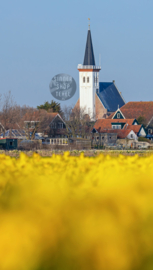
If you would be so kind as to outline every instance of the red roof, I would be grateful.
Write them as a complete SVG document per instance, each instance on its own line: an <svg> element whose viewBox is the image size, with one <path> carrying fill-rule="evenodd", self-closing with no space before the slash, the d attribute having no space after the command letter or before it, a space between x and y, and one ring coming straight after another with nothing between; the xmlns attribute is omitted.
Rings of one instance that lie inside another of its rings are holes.
<svg viewBox="0 0 153 270"><path fill-rule="evenodd" d="M153 101L149 101L151 102L129 102L120 108L120 110L123 114L125 118L129 119L133 119L133 118L137 119L141 116L145 118L146 122L146 124L150 121L153 116ZM114 113L108 117L109 119L113 117Z"/></svg>
<svg viewBox="0 0 153 270"><path fill-rule="evenodd" d="M52 119L53 120L58 113L48 113L47 111L43 110L37 110L30 112L26 113L24 117L24 121L40 121L43 119L41 118L48 117L51 123Z"/></svg>
<svg viewBox="0 0 153 270"><path fill-rule="evenodd" d="M111 133L109 134L116 133L117 134L117 138L120 139L125 139L132 130L133 129L126 129L128 130L122 129L109 129L105 130L101 130L100 134L101 133Z"/></svg>
<svg viewBox="0 0 153 270"><path fill-rule="evenodd" d="M134 131L136 134L139 133L140 129L141 129L142 125L125 125L123 129L126 130L124 129L128 129L129 131L129 129Z"/></svg>
<svg viewBox="0 0 153 270"><path fill-rule="evenodd" d="M106 118L108 119L101 119L97 120L94 126L94 127L98 132L102 132L100 131L106 129L111 129L112 127L112 123L124 123L130 125L132 125L135 119L110 119Z"/></svg>

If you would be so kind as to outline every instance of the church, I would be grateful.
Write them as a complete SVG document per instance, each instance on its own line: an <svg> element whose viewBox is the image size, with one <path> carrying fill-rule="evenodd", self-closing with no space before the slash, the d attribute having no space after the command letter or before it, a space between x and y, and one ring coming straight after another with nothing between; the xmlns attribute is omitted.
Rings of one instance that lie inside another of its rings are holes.
<svg viewBox="0 0 153 270"><path fill-rule="evenodd" d="M79 77L79 98L74 108L82 108L85 112L85 113L89 115L92 120L98 120L96 119L106 118L114 112L119 108L126 104L121 94L115 85L115 81L109 82L99 82L99 73L101 69L101 66L96 66L93 47L92 42L91 34L90 25L89 25L86 44L84 59L83 65L81 64L78 65Z"/></svg>

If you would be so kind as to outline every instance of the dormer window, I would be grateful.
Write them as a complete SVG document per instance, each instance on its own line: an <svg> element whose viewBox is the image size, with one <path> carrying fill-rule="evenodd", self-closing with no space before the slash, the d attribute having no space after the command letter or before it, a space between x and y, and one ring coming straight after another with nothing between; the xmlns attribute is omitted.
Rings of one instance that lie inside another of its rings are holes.
<svg viewBox="0 0 153 270"><path fill-rule="evenodd" d="M121 129L121 125L115 125L117 124L113 125L112 123L112 129Z"/></svg>
<svg viewBox="0 0 153 270"><path fill-rule="evenodd" d="M120 112L117 113L117 117L119 120L120 116Z"/></svg>
<svg viewBox="0 0 153 270"><path fill-rule="evenodd" d="M85 77L83 77L83 83L85 83Z"/></svg>
<svg viewBox="0 0 153 270"><path fill-rule="evenodd" d="M89 83L89 77L87 77L87 83Z"/></svg>

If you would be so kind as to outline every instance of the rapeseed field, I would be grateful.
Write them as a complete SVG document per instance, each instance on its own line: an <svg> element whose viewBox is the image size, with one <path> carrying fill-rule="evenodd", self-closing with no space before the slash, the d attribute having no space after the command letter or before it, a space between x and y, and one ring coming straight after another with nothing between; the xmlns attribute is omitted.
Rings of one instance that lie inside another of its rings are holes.
<svg viewBox="0 0 153 270"><path fill-rule="evenodd" d="M31 158L21 153L19 160L0 154L0 270L123 270L148 270L153 269L153 156L143 157L134 156L129 158L124 156L114 157L100 155L94 158L84 157L82 153L79 157L70 157L68 151L63 155L54 155L50 158L43 158L36 154Z"/></svg>

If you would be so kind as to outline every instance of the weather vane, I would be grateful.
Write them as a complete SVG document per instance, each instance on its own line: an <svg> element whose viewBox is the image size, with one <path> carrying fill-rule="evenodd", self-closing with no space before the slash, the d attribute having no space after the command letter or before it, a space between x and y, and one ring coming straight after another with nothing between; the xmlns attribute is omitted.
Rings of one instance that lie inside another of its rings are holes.
<svg viewBox="0 0 153 270"><path fill-rule="evenodd" d="M89 22L88 26L90 30L90 18L88 18Z"/></svg>

